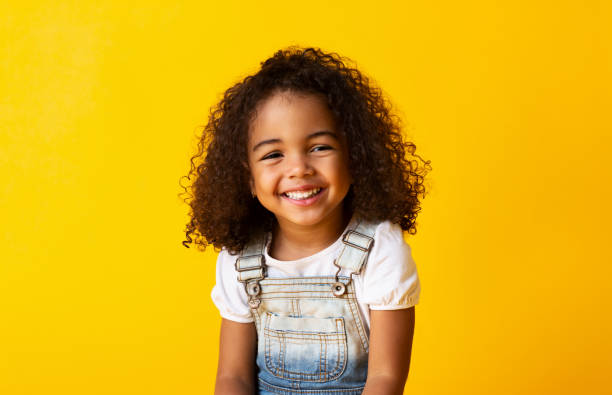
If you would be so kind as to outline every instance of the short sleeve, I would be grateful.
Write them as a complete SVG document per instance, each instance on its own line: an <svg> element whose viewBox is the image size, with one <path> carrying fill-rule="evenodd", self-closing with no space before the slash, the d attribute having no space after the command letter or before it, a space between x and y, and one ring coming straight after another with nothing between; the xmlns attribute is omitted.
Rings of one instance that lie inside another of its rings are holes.
<svg viewBox="0 0 612 395"><path fill-rule="evenodd" d="M360 302L368 305L371 310L391 310L408 308L418 303L420 294L420 285L416 265L413 259L410 246L404 241L401 227L386 220L377 227L374 238L374 243L361 279L362 296Z"/></svg>
<svg viewBox="0 0 612 395"><path fill-rule="evenodd" d="M238 282L234 266L236 257L229 254L226 250L222 250L218 256L216 266L216 283L213 288L211 294L212 301L220 312L221 317L233 321L244 323L254 322L247 303L247 296L242 283Z"/></svg>

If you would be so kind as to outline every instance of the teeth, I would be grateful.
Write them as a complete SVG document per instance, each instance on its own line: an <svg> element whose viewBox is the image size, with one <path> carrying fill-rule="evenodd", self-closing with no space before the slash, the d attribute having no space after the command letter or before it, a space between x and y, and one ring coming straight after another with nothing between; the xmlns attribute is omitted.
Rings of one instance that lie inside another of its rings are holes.
<svg viewBox="0 0 612 395"><path fill-rule="evenodd" d="M292 192L286 192L285 195L290 198L296 200L303 200L309 198L318 193L321 189L322 188L316 188L308 191Z"/></svg>

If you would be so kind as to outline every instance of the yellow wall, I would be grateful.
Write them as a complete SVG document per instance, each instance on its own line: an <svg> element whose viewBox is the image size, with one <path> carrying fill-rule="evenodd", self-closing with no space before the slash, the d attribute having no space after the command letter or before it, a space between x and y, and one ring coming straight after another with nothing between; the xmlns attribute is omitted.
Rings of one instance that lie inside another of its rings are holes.
<svg viewBox="0 0 612 395"><path fill-rule="evenodd" d="M609 32L602 31L611 19L609 2L589 1L409 1L208 2L102 1L8 1L0 6L0 394L212 394L216 362L219 318L210 298L216 254L182 247L187 208L178 197L180 176L186 174L198 127L206 121L208 109L231 83L257 69L259 62L281 47L292 44L313 45L351 57L384 88L399 110L421 155L432 161L431 190L420 216L418 234L409 238L422 282L411 371L406 394L603 394L612 392L608 377L612 366L610 184L612 142Z"/></svg>

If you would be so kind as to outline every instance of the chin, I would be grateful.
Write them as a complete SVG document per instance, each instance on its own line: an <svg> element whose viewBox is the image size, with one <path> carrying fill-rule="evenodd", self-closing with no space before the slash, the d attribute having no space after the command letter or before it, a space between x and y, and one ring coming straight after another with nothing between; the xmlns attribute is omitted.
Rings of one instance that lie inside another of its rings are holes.
<svg viewBox="0 0 612 395"><path fill-rule="evenodd" d="M323 220L324 219L319 217L315 218L309 217L311 218L284 218L285 222L293 224L299 226L309 227L310 226L314 226L322 222Z"/></svg>

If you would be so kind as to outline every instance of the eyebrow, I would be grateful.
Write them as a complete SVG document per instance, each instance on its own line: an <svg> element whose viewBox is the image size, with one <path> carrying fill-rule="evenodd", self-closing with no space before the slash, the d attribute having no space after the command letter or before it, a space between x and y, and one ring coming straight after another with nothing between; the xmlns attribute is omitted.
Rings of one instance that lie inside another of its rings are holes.
<svg viewBox="0 0 612 395"><path fill-rule="evenodd" d="M322 136L326 135L338 140L338 136L334 132L326 130L322 130L324 131L319 131L312 133L307 136L307 139L311 139ZM278 143L283 141L280 139L267 139L269 140L264 140L258 143L253 147L252 151L256 151L259 148L264 145Z"/></svg>

